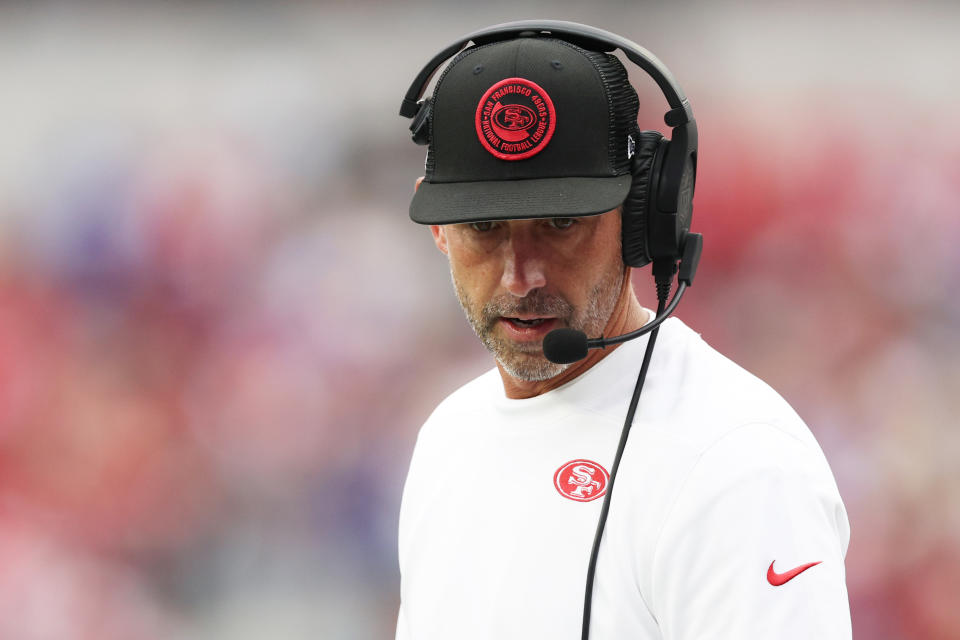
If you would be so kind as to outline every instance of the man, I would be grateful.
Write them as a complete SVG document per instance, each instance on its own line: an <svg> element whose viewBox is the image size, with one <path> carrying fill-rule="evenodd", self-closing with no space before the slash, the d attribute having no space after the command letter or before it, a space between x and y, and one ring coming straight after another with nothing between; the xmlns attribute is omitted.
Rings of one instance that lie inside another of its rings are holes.
<svg viewBox="0 0 960 640"><path fill-rule="evenodd" d="M456 294L474 331L496 360L496 367L453 393L439 405L421 429L404 489L399 542L402 584L397 639L578 638L589 553L619 436L648 338L596 351L569 366L551 363L543 354L543 337L554 328L573 327L592 337L618 335L641 327L654 316L637 301L622 251L622 206L628 192L638 101L617 58L556 38L532 35L474 45L457 56L440 77L433 95L427 171L411 203L411 219L430 226L437 248L447 256ZM843 563L849 538L848 520L828 464L811 433L787 403L768 386L716 352L679 319L664 322L619 470L597 562L590 627L590 638L680 639L725 638L849 638L851 634Z"/></svg>

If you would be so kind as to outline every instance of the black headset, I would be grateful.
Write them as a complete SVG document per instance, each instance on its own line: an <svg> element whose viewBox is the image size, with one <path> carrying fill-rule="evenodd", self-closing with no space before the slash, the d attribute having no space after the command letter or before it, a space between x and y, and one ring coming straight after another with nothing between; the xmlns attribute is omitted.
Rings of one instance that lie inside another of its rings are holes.
<svg viewBox="0 0 960 640"><path fill-rule="evenodd" d="M639 268L653 261L654 275L659 283L671 281L677 269L677 263L683 256L691 221L696 171L698 138L697 125L689 102L665 65L654 55L635 43L610 32L570 21L541 21L520 21L491 26L464 36L438 53L417 75L402 101L399 115L413 119L410 127L415 142L428 145L432 109L431 98L420 100L430 80L441 65L472 42L477 45L524 36L553 36L590 50L608 52L619 49L656 81L671 108L665 115L664 121L672 130L670 140L657 131L635 131L636 139L631 169L632 186L622 206L622 251L625 264Z"/></svg>

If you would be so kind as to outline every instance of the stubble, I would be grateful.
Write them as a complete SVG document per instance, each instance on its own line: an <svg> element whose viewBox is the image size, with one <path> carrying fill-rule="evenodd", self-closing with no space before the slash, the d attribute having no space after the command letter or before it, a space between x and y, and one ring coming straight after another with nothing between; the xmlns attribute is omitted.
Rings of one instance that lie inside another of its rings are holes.
<svg viewBox="0 0 960 640"><path fill-rule="evenodd" d="M499 318L532 315L558 318L559 325L581 330L589 337L600 336L615 308L625 275L625 267L619 260L591 290L586 303L578 309L562 296L545 293L542 289L535 289L521 299L507 294L493 298L479 309L459 282L451 267L451 277L457 297L469 323L480 340L509 375L519 380L531 382L540 382L557 376L571 365L553 363L546 359L542 350L542 341L530 342L516 342L501 336L497 330Z"/></svg>

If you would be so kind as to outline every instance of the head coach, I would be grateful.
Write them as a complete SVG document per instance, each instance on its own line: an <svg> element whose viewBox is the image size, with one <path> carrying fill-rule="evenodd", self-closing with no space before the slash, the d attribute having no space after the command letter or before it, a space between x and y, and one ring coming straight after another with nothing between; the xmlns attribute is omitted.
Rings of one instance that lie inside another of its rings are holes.
<svg viewBox="0 0 960 640"><path fill-rule="evenodd" d="M401 600L396 637L401 640L576 638L653 640L851 638L844 560L851 531L829 464L807 426L774 390L717 352L671 313L694 279L702 238L690 231L698 133L690 104L662 62L638 45L605 31L569 22L541 21L498 25L466 36L439 53L417 76L401 105L417 143L428 145L425 173L409 206L411 219L430 228L437 248L448 257L455 292L474 331L494 357L497 366L443 399L420 430L404 489L399 528ZM638 99L616 50L651 76L667 99L670 137L637 128ZM650 264L659 302L656 313L641 306L631 284L631 270ZM435 72L440 74L429 99L421 96Z"/></svg>

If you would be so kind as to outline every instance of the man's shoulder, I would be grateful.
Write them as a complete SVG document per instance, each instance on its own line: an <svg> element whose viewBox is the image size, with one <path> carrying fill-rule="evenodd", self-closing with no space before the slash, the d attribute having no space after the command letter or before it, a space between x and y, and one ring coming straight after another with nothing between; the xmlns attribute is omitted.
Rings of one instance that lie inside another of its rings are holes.
<svg viewBox="0 0 960 640"><path fill-rule="evenodd" d="M421 428L421 434L442 424L458 420L465 415L475 416L483 407L489 405L493 393L498 390L499 378L497 368L493 368L462 385L444 398L434 409Z"/></svg>
<svg viewBox="0 0 960 640"><path fill-rule="evenodd" d="M803 421L785 398L768 383L710 345L697 333L678 320L668 338L670 348L664 349L662 360L661 402L657 403L659 410L654 417L663 420L674 434L698 447L705 447L746 424L764 424L785 434L811 443L812 437Z"/></svg>
<svg viewBox="0 0 960 640"><path fill-rule="evenodd" d="M770 385L706 343L701 337L678 320L666 335L663 351L654 351L654 361L660 356L657 384L644 391L639 415L621 466L625 495L631 495L655 524L666 517L682 492L705 505L733 487L765 482L814 486L833 499L838 495L828 463L813 433L791 405Z"/></svg>

